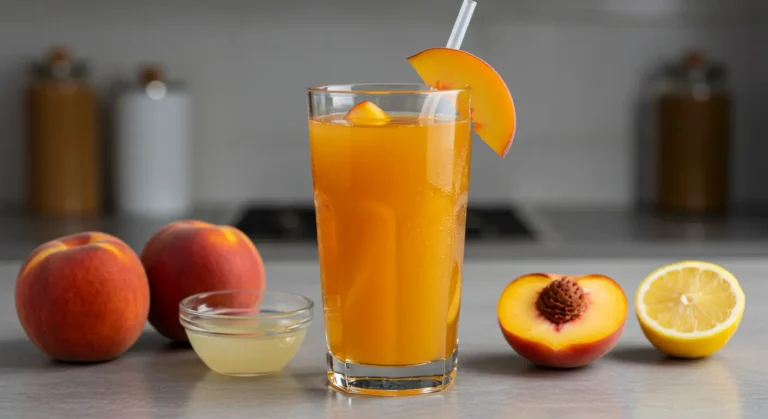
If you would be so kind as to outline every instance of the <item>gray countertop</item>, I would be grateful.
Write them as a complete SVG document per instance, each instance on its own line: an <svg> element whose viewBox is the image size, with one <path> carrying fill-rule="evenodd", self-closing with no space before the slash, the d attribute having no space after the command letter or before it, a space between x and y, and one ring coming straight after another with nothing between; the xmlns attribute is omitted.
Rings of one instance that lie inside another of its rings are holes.
<svg viewBox="0 0 768 419"><path fill-rule="evenodd" d="M523 218L534 230L538 237L537 241L467 242L465 257L469 260L522 260L544 258L572 258L611 257L634 258L673 256L678 258L729 256L768 256L768 217L764 215L742 214L722 219L695 219L667 218L620 207L583 207L579 208L548 206L532 207L517 204ZM0 260L21 261L36 245L64 235L87 230L98 230L118 236L138 252L155 231L172 220L117 217L107 217L83 220L40 220L18 213L0 212ZM295 244L257 241L257 245L265 260L316 260L317 252L315 244ZM238 219L239 209L233 206L220 206L195 209L188 217L220 224L232 224Z"/></svg>
<svg viewBox="0 0 768 419"><path fill-rule="evenodd" d="M768 260L754 259L711 258L713 262L721 263L738 277L749 300L740 328L727 347L708 359L684 362L667 359L656 352L644 338L631 311L625 331L617 347L603 359L583 369L564 371L536 369L516 355L505 343L497 325L495 305L502 288L514 277L528 272L545 271L574 274L596 272L615 277L631 300L638 283L649 272L672 257L649 259L543 259L536 261L475 261L466 263L461 316L459 372L455 386L443 394L395 399L347 397L326 388L323 327L320 308L316 308L314 322L295 360L280 375L250 379L223 377L207 370L190 350L171 347L149 328L127 355L111 362L93 365L68 365L49 361L29 343L19 325L13 303L13 285L18 263L0 263L0 416L32 418L175 417L204 418L381 418L403 417L436 418L663 418L763 418L768 416L768 306L761 301L768 298ZM269 289L303 293L320 303L317 263L313 261L276 261L266 264Z"/></svg>

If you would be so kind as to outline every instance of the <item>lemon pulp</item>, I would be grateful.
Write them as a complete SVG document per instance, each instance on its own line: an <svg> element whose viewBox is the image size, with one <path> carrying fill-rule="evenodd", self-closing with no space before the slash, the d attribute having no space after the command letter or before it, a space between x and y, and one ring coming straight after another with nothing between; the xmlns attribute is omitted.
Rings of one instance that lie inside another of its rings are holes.
<svg viewBox="0 0 768 419"><path fill-rule="evenodd" d="M644 333L657 348L670 355L682 357L700 357L709 355L720 349L735 332L744 310L745 297L736 278L729 272L720 266L704 262L694 261L685 261L660 268L650 274L640 285L636 298L637 315Z"/></svg>

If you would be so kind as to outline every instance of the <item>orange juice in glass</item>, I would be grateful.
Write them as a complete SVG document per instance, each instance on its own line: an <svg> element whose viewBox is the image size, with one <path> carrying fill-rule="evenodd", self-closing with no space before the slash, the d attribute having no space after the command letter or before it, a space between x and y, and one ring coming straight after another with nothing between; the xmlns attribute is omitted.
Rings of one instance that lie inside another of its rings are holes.
<svg viewBox="0 0 768 419"><path fill-rule="evenodd" d="M471 148L470 121L470 94L467 88L434 90L425 85L381 84L377 85L334 85L309 89L309 131L325 326L328 351L328 378L332 385L347 392L370 394L413 394L440 391L454 380L457 360L457 340Z"/></svg>

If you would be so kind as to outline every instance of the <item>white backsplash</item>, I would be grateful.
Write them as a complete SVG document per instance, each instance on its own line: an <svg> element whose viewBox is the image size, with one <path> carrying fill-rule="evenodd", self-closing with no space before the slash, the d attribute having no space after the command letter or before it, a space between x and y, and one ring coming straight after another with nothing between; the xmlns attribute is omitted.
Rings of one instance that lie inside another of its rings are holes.
<svg viewBox="0 0 768 419"><path fill-rule="evenodd" d="M312 196L306 125L305 87L317 84L382 81L418 81L404 58L422 49L444 44L460 1L416 1L418 8L396 0L392 10L373 5L351 6L357 2L330 2L322 7L308 0L266 3L229 0L218 2L106 2L75 0L50 6L40 2L10 2L0 16L0 144L0 202L17 203L23 201L23 125L20 96L25 77L24 65L55 43L64 43L92 63L96 83L105 90L117 78L131 77L140 62L160 62L191 85L195 101L195 199L205 203L244 201L253 199L302 200ZM694 3L671 0L657 0L645 10L623 0L587 1L583 4L610 14L582 13L568 1L543 1L539 10L532 1L483 1L478 7L464 47L489 61L507 81L518 107L518 132L509 157L503 161L476 139L473 160L471 194L475 200L514 199L534 203L630 203L635 197L636 133L635 106L642 77L661 60L676 55L687 46L699 46L728 64L736 95L734 192L738 201L768 203L768 188L761 188L762 157L768 146L759 144L762 125L760 109L767 109L768 64L759 51L760 40L768 42L768 29L757 29L761 20L739 16L717 26L706 20L669 18L669 6ZM445 4L431 13L430 4Z"/></svg>

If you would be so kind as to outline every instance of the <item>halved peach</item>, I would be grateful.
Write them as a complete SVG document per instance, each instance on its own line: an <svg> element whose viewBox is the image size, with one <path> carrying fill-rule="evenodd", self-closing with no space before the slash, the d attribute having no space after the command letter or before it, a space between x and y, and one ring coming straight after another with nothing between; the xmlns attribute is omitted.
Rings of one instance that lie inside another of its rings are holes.
<svg viewBox="0 0 768 419"><path fill-rule="evenodd" d="M391 120L391 117L374 103L366 100L357 104L351 108L345 116L344 119L352 124L367 125L381 125L385 124Z"/></svg>
<svg viewBox="0 0 768 419"><path fill-rule="evenodd" d="M550 367L571 368L583 366L600 358L610 351L618 341L624 329L628 308L627 298L620 286L609 277L602 275L571 276L541 273L533 273L515 279L502 291L497 308L498 319L505 339L518 354L537 365Z"/></svg>
<svg viewBox="0 0 768 419"><path fill-rule="evenodd" d="M514 103L507 85L501 77L491 66L481 59L465 51L447 48L430 48L408 58L408 60L424 82L431 87L440 90L470 87L472 107L470 113L475 132L502 158L506 156L513 141L516 128L516 116Z"/></svg>

